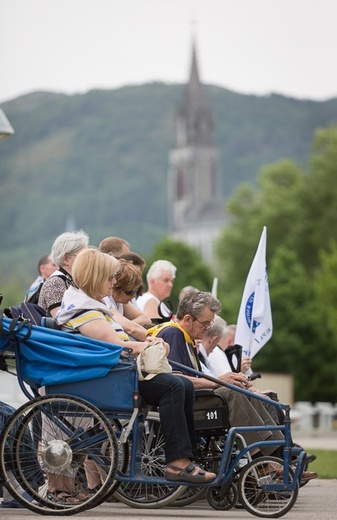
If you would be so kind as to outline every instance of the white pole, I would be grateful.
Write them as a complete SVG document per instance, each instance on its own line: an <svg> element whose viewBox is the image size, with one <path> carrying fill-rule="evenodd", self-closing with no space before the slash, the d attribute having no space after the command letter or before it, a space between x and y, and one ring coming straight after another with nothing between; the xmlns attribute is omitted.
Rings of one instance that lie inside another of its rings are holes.
<svg viewBox="0 0 337 520"><path fill-rule="evenodd" d="M211 292L214 297L217 298L217 292L218 282L218 278L216 277L214 277L213 282L212 288Z"/></svg>

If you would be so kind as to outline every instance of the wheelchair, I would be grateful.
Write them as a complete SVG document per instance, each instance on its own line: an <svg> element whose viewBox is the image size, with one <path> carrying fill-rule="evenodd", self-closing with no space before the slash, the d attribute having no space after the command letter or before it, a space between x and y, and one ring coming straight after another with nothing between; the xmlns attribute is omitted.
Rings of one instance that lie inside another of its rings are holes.
<svg viewBox="0 0 337 520"><path fill-rule="evenodd" d="M6 334L0 345L0 351L15 354L18 381L29 401L20 407L6 423L0 438L0 481L23 506L39 514L60 516L75 514L97 506L112 495L134 507L157 508L179 503L187 493L193 496L204 492L211 507L224 510L232 508L238 499L244 508L253 515L268 518L282 517L294 506L298 495L299 483L305 464L305 451L299 451L295 470L291 469L290 407L274 402L285 414L284 425L263 427L269 429L280 429L284 434L284 440L257 442L247 446L242 440L243 431L261 430L262 427L249 427L231 428L225 421L225 403L206 404L209 395L199 395L196 401L195 419L198 436L200 465L216 470L216 480L202 486L178 482L166 481L164 449L158 417L141 409L138 391L138 377L135 360L127 355L119 358L103 377L88 378L69 383L57 381L45 386L45 395L38 395L39 386L33 378L26 352L30 352L35 361L37 343L42 356L47 341L60 341L60 357L65 351L64 342L74 342L71 334L50 330L43 331L44 342L38 343L42 327L3 318L2 325ZM283 459L264 456L252 460L249 456L250 451L267 443L283 448ZM230 388L251 395L245 390L226 384ZM50 490L51 480L58 487L57 492ZM204 375L197 371L189 369L190 375ZM97 483L93 489L88 482L95 479ZM30 347L31 340L35 340L35 349ZM94 353L91 363L96 360Z"/></svg>

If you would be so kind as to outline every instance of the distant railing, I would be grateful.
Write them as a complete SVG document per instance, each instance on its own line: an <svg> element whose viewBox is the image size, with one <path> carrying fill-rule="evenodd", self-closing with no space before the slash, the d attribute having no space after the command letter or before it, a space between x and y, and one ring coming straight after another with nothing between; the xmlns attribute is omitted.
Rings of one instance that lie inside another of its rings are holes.
<svg viewBox="0 0 337 520"><path fill-rule="evenodd" d="M329 402L317 402L313 404L307 401L298 401L293 405L291 412L291 416L293 423L293 430L300 432L304 432L309 434L315 431L322 433L332 432L335 428L335 421L337 421L337 403L333 404Z"/></svg>

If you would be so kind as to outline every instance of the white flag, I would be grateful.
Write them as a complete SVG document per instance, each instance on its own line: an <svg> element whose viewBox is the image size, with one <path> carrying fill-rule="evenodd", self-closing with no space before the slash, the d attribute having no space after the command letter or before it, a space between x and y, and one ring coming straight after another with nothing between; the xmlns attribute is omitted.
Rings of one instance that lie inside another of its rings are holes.
<svg viewBox="0 0 337 520"><path fill-rule="evenodd" d="M237 322L237 326L235 338L235 343L242 346L242 357L248 355L251 359L266 344L271 337L273 331L270 299L266 261L266 248L267 230L264 226L261 236L259 244L247 278L242 299Z"/></svg>

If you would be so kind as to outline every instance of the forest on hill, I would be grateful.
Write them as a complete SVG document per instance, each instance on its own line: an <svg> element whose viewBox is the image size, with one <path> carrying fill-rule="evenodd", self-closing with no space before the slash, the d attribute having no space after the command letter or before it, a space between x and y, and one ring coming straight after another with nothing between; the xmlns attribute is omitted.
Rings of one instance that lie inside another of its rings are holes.
<svg viewBox="0 0 337 520"><path fill-rule="evenodd" d="M35 274L37 258L49 250L54 237L69 227L83 228L87 231L93 244L97 245L102 238L109 235L123 236L130 242L134 250L147 256L157 241L167 234L167 185L168 153L175 144L174 114L182 98L184 86L154 83L111 90L96 90L83 94L69 95L46 92L34 92L5 103L2 107L16 132L14 136L1 143L0 192L0 275L7 277L24 265L29 277ZM239 94L219 87L209 85L204 87L206 99L214 114L215 124L214 140L220 151L223 198L228 199L242 182L254 184L260 171L265 165L282 158L289 158L305 168L310 155L311 144L315 130L337 122L337 99L322 102L294 99L278 95L259 97Z"/></svg>

